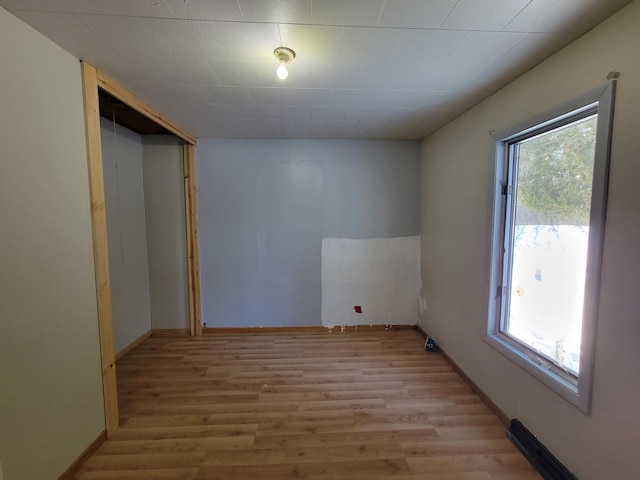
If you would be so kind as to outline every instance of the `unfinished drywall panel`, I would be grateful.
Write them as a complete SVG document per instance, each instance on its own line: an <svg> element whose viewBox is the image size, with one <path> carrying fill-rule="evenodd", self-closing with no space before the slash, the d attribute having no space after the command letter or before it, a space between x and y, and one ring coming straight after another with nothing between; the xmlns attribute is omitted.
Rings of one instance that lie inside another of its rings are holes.
<svg viewBox="0 0 640 480"><path fill-rule="evenodd" d="M418 216L419 143L415 142L340 140L240 140L200 139L197 146L198 174L199 222L203 321L210 327L293 326L322 325L322 242L324 237L361 239L374 238L390 238L418 235ZM415 314L399 323L415 322Z"/></svg>
<svg viewBox="0 0 640 480"><path fill-rule="evenodd" d="M114 349L119 352L151 329L150 297L149 288L149 268L147 256L147 246L142 159L142 137L138 134L101 117L101 128L102 150L109 257L109 267L112 298Z"/></svg>
<svg viewBox="0 0 640 480"><path fill-rule="evenodd" d="M324 238L322 244L322 325L328 327L351 325L378 325L413 324L417 321L418 300L418 288L420 269L420 241L418 236L400 238L382 239L348 239Z"/></svg>
<svg viewBox="0 0 640 480"><path fill-rule="evenodd" d="M184 187L183 150L182 141L175 136L167 135L150 135L142 137L142 157L148 262L151 321L152 329L189 329L189 311L185 204Z"/></svg>
<svg viewBox="0 0 640 480"><path fill-rule="evenodd" d="M0 244L0 426L0 457L6 480L55 480L105 429L92 240L81 72L79 61L0 8L0 144L2 148L2 172L0 176Z"/></svg>
<svg viewBox="0 0 640 480"><path fill-rule="evenodd" d="M586 480L609 478L635 478L640 470L640 458L637 453L640 442L640 416L635 414L640 396L640 356L638 352L640 298L637 287L637 273L640 269L638 242L640 235L640 192L638 188L640 140L637 117L640 110L640 65L638 53L640 42L640 2L636 1L514 82L425 140L423 144L421 218L423 295L430 305L421 317L422 325L509 417L518 418L579 478ZM609 71L619 71L612 136L609 190L600 291L594 379L591 416L586 415L484 342L487 326L490 269L489 248L491 233L494 158L491 151L490 130L501 131L606 83Z"/></svg>

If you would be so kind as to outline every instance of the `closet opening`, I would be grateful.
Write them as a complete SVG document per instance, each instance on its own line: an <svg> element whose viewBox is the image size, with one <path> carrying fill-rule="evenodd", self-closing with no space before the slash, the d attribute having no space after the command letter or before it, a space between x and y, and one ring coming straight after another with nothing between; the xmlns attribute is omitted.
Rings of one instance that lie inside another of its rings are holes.
<svg viewBox="0 0 640 480"><path fill-rule="evenodd" d="M91 65L82 63L94 254L106 427L108 437L119 427L115 361L154 332L178 335L201 335L196 183L195 176L195 139L161 116L158 112Z"/></svg>

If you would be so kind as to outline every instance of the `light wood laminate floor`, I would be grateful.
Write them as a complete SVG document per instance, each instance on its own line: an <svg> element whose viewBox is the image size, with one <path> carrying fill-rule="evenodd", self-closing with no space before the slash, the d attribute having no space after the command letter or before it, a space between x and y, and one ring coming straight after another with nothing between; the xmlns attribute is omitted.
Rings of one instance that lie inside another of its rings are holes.
<svg viewBox="0 0 640 480"><path fill-rule="evenodd" d="M215 334L196 338L150 338L117 363L121 427L85 464L76 477L80 480L114 479L271 480L277 479L468 480L541 479L505 436L506 428L440 355L423 351L423 338L415 329L370 332L252 333Z"/></svg>

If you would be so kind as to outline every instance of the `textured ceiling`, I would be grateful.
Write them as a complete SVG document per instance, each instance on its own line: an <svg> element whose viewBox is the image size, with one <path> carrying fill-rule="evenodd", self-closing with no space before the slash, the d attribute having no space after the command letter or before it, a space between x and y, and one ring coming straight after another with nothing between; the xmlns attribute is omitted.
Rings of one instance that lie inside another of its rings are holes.
<svg viewBox="0 0 640 480"><path fill-rule="evenodd" d="M185 130L198 137L263 138L334 138L421 139L566 45L631 1L626 0L134 0L0 0L0 5L74 55L104 71ZM273 50L282 44L297 51L286 80L277 79Z"/></svg>

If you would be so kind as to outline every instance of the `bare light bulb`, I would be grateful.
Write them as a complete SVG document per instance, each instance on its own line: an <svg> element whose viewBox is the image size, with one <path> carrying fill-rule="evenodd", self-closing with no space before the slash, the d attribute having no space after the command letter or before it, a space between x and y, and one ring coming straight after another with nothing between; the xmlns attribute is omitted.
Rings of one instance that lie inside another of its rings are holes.
<svg viewBox="0 0 640 480"><path fill-rule="evenodd" d="M288 76L288 71L285 63L281 63L277 69L276 73L279 78L283 80L287 78Z"/></svg>
<svg viewBox="0 0 640 480"><path fill-rule="evenodd" d="M282 80L286 79L288 77L288 73L287 64L295 59L296 55L294 51L287 47L282 46L274 49L274 55L278 61L279 65L276 71L278 77Z"/></svg>

